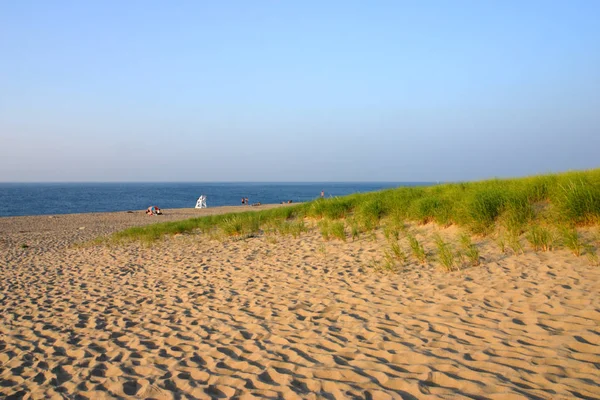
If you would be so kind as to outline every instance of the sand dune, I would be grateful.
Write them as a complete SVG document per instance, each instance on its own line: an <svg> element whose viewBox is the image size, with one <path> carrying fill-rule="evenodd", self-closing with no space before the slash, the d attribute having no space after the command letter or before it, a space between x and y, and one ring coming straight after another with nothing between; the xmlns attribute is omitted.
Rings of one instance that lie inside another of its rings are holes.
<svg viewBox="0 0 600 400"><path fill-rule="evenodd" d="M139 245L74 247L70 244L140 222L140 215L112 214L88 215L84 223L81 216L27 217L21 221L0 218L0 311L0 395L31 398L223 398L236 397L425 399L429 398L540 399L600 398L600 269L564 251L504 255L490 242L481 243L484 265L453 273L441 272L433 265L410 264L399 274L376 274L367 265L381 254L384 238L324 242L317 233L308 233L296 239L260 237L222 243L198 236L175 236L148 248ZM434 227L419 227L425 237Z"/></svg>

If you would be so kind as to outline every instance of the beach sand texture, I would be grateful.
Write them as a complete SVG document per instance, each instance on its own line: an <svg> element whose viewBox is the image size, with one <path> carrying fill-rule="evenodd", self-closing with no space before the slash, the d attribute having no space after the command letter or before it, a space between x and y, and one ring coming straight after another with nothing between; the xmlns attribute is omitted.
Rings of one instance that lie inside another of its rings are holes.
<svg viewBox="0 0 600 400"><path fill-rule="evenodd" d="M324 241L316 230L298 237L262 237L218 242L201 235L180 235L165 239L148 248L137 243L115 246L71 246L78 242L138 224L188 217L219 209L167 211L164 217L146 217L143 212L0 218L0 397L101 399L106 398L228 398L232 397L426 399L430 398L541 399L600 398L600 268L563 250L519 255L502 255L493 241L480 242L483 265L451 273L442 272L434 265L409 264L401 274L374 273L367 265L380 255L385 242L382 234L353 241ZM431 248L425 238L437 227L421 226L419 237ZM440 232L450 238L457 232L447 227Z"/></svg>

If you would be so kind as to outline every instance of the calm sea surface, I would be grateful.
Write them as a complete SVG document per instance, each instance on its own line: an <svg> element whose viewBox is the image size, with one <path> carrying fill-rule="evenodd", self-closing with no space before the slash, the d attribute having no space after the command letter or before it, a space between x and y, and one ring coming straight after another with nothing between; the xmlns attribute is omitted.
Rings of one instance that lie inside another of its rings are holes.
<svg viewBox="0 0 600 400"><path fill-rule="evenodd" d="M358 192L368 192L392 187L426 185L428 183L381 183L376 183L0 183L0 216L17 216L140 210L152 205L162 208L192 208L201 194L207 195L207 206L241 205L241 197L248 197L250 204L258 202L265 204L291 200L295 202L308 201L319 197L321 190L325 190L325 197L340 196Z"/></svg>

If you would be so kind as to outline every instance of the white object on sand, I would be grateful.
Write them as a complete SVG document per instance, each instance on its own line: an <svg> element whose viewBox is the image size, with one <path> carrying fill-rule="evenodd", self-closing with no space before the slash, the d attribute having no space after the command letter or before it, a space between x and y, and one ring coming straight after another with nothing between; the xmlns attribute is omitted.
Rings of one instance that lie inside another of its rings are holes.
<svg viewBox="0 0 600 400"><path fill-rule="evenodd" d="M207 208L206 200L206 196L204 195L201 195L198 199L195 208Z"/></svg>

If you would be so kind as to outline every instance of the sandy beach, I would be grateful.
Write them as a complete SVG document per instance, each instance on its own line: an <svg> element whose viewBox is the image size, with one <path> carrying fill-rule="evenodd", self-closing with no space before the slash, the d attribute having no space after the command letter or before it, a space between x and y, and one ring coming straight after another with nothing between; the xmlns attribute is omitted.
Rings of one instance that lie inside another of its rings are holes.
<svg viewBox="0 0 600 400"><path fill-rule="evenodd" d="M450 273L442 272L435 263L409 263L399 273L376 273L369 265L379 258L386 241L381 232L352 241L324 241L316 229L296 238L264 235L240 240L214 241L203 235L177 235L149 247L136 243L121 245L78 245L84 242L132 226L222 212L265 208L269 206L171 210L156 218L137 212L0 218L0 398L62 399L147 398L158 399L257 398L478 399L600 399L600 268L564 250L536 253L529 249L523 255L503 254L491 239L475 240L484 258L481 266ZM415 226L414 231L428 248L433 230L450 239L457 236L455 227ZM399 245L408 247L402 236Z"/></svg>

